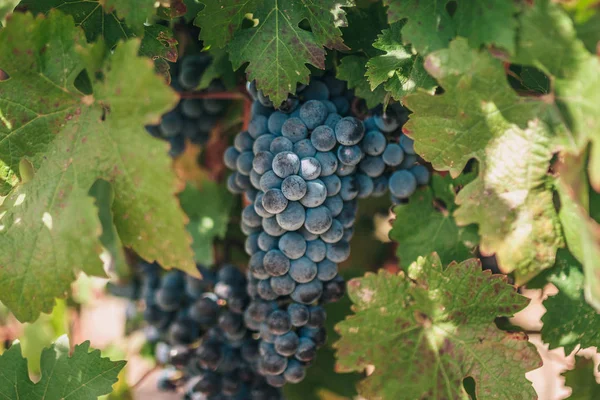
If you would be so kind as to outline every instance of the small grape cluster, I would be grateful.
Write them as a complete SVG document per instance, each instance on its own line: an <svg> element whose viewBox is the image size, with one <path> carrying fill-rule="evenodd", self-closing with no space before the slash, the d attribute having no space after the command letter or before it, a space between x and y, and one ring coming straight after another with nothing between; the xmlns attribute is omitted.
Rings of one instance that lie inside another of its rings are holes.
<svg viewBox="0 0 600 400"><path fill-rule="evenodd" d="M168 141L171 147L169 153L173 158L185 151L186 139L196 144L203 144L208 141L211 131L218 120L224 114L229 101L209 98L183 98L174 109L163 115L159 125L147 126L147 131L152 135ZM172 88L181 93L204 93L221 92L225 90L221 82L214 79L205 91L194 91L199 85L202 75L211 62L211 58L206 52L183 57L175 63L171 64Z"/></svg>
<svg viewBox="0 0 600 400"><path fill-rule="evenodd" d="M245 327L243 316L249 301L246 291L247 280L243 273L231 265L224 265L215 272L199 267L204 279L199 280L179 271L172 271L161 274L161 268L155 264L141 263L139 269L141 287L140 296L145 303L144 318L151 328L151 337L156 343L156 357L159 362L170 367L164 369L158 381L159 388L166 390L183 389L188 400L278 400L282 399L280 391L267 383L264 377L257 373L259 357L258 341L252 337L252 332Z"/></svg>
<svg viewBox="0 0 600 400"><path fill-rule="evenodd" d="M224 155L225 165L234 171L228 180L228 188L234 193L244 193L249 203L242 212L242 230L247 235L246 252L250 255L248 293L253 299L244 314L245 325L260 334L260 352L259 371L273 387L282 387L286 382L297 383L304 379L306 367L314 360L317 348L326 342L324 304L340 299L345 290L344 281L338 274L338 265L349 257L358 199L386 193L388 186L394 199L406 199L416 188L418 183L425 184L423 169L417 168L412 142L406 135L388 139L400 126L397 117L375 116L363 122L349 115L352 93L346 90L345 83L327 75L323 80L313 78L308 86L298 88L297 95L289 98L276 111L268 99L250 83L247 88L253 98L252 119L247 129L236 136L233 146L227 149Z"/></svg>

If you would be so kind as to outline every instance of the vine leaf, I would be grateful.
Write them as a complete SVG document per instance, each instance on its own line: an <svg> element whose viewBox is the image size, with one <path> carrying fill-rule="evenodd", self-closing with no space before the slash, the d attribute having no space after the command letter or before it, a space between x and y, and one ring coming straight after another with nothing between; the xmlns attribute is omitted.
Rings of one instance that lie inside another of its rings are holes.
<svg viewBox="0 0 600 400"><path fill-rule="evenodd" d="M73 17L77 26L82 27L89 42L93 42L102 37L109 48L113 48L118 42L137 37L142 37L142 42L140 48L140 54L155 60L156 70L169 79L169 62L175 62L178 56L177 47L177 42L174 38L171 30L167 27L160 25L144 25L145 19L141 21L124 20L118 17L117 12L108 4L99 1L89 0L66 2L62 0L25 0L21 3L26 5L31 12L47 14L51 9L57 9ZM154 2L143 0L144 5L153 4ZM141 2L134 0L127 0L136 5ZM122 0L112 0L117 2Z"/></svg>
<svg viewBox="0 0 600 400"><path fill-rule="evenodd" d="M347 81L348 88L354 89L356 96L364 99L368 107L371 108L375 107L384 101L386 94L384 87L380 86L372 90L368 82L365 78L366 70L366 64L369 60L367 56L353 55L343 57L337 69L337 77L338 79Z"/></svg>
<svg viewBox="0 0 600 400"><path fill-rule="evenodd" d="M143 32L143 25L150 20L155 13L155 0L103 0L102 3L104 8L108 10L115 10L118 16L122 19L126 20L131 29L140 36Z"/></svg>
<svg viewBox="0 0 600 400"><path fill-rule="evenodd" d="M190 221L187 228L193 240L192 248L193 248L196 262L205 265L214 265L214 261L213 242L214 238L224 238L227 230L231 208L233 204L233 198L225 186L207 179L202 181L202 186L199 190L193 186L188 184L184 191L179 194L181 205L183 209L189 217Z"/></svg>
<svg viewBox="0 0 600 400"><path fill-rule="evenodd" d="M511 316L528 305L528 300L516 293L515 288L506 283L506 277L481 270L481 264L473 258L459 264L454 262L443 268L439 257L434 253L427 257L421 257L408 268L408 277L402 272L396 275L383 270L376 274L369 273L348 283L348 290L355 314L335 327L342 337L335 345L338 359L337 368L341 372L362 371L369 365L374 365L374 372L359 384L359 395L371 399L468 399L462 380L470 376L474 379L477 398L482 400L501 398L520 400L536 398L535 391L525 377L525 372L541 365L539 355L524 333L509 333L499 330L494 323L494 317Z"/></svg>
<svg viewBox="0 0 600 400"><path fill-rule="evenodd" d="M477 245L478 239L475 226L458 227L451 213L455 207L454 202L455 193L453 189L455 185L449 176L443 177L434 174L432 185L445 193L440 196L428 187L419 190L410 199L409 203L396 206L393 210L396 216L389 235L392 240L398 243L397 254L403 266L408 266L420 256L426 256L436 250L442 262L446 264L454 260L465 260L473 256L472 249ZM436 208L434 202L438 198L443 200L446 207L443 211Z"/></svg>
<svg viewBox="0 0 600 400"><path fill-rule="evenodd" d="M414 138L416 152L432 164L436 170L449 170L452 176L458 176L469 160L475 158L480 162L479 177L465 187L457 196L456 203L460 206L454 213L458 225L479 224L482 254L497 253L499 265L506 273L514 271L518 284L522 283L554 264L556 250L563 245L560 223L553 202L550 177L547 173L554 148L552 133L543 120L549 109L548 104L540 99L519 97L508 84L502 63L487 53L470 49L465 39L457 39L446 49L430 54L426 59L425 66L429 73L436 78L445 91L441 96L431 96L420 92L405 97L406 105L414 112L403 130Z"/></svg>
<svg viewBox="0 0 600 400"><path fill-rule="evenodd" d="M4 25L5 19L10 13L12 13L15 8L19 3L19 0L0 0L0 26Z"/></svg>
<svg viewBox="0 0 600 400"><path fill-rule="evenodd" d="M31 381L28 374L27 361L21 354L21 346L18 342L14 344L0 356L0 390L7 398L14 399L47 400L61 399L86 400L96 400L100 395L109 394L112 390L112 385L117 382L119 372L125 365L126 361L118 361L114 362L107 358L102 358L99 350L90 351L90 341L75 346L73 353L69 357L69 341L65 334L48 348L44 349L41 356L41 379L36 384Z"/></svg>
<svg viewBox="0 0 600 400"><path fill-rule="evenodd" d="M517 26L514 16L518 11L516 2L497 0L478 1L474 0L458 0L453 2L457 7L451 14L445 2L410 0L402 1L384 0L384 4L388 6L388 19L391 24L404 19L408 20L402 31L402 36L405 43L411 43L420 54L424 54L447 47L451 40L458 36L467 38L470 46L477 49L482 45L489 45L493 44L504 48L513 53Z"/></svg>
<svg viewBox="0 0 600 400"><path fill-rule="evenodd" d="M546 281L554 284L560 290L556 295L548 297L543 303L547 311L542 318L543 326L541 331L543 343L548 343L550 349L564 346L565 354L569 354L579 345L583 348L598 346L600 342L600 316L594 308L586 303L584 295L584 277L581 265L567 250L561 249L557 254L556 266L547 272L544 277Z"/></svg>
<svg viewBox="0 0 600 400"><path fill-rule="evenodd" d="M339 50L348 49L342 42L340 27L346 25L345 13L342 8L352 5L351 1L323 0L302 0L298 1L282 0L206 0L206 6L199 14L195 23L202 28L201 38L206 46L214 45L221 48L229 42L228 48L233 67L238 70L244 63L249 63L246 69L248 80L256 80L257 86L276 104L280 104L291 93L295 92L296 83L308 83L310 71L305 64L310 64L321 69L325 69L325 51L323 47ZM242 21L247 13L252 13L254 19L258 21L256 26L241 30ZM300 28L299 23L305 19L310 26L311 31Z"/></svg>
<svg viewBox="0 0 600 400"><path fill-rule="evenodd" d="M565 378L565 385L572 388L572 392L568 400L592 400L600 398L600 385L598 383L594 374L598 371L593 359L590 359L582 357L576 357L576 365L574 369L567 371L563 374Z"/></svg>
<svg viewBox="0 0 600 400"><path fill-rule="evenodd" d="M424 69L422 57L412 53L411 46L401 44L401 31L403 23L393 23L389 29L384 29L372 46L386 53L372 58L368 62L366 75L373 90L382 84L386 91L396 100L400 101L403 97L420 89L433 94L437 83Z"/></svg>
<svg viewBox="0 0 600 400"><path fill-rule="evenodd" d="M578 39L576 31L570 18L560 6L545 0L536 2L519 16L520 27L519 40L514 62L535 67L545 73L551 80L552 96L548 100L553 105L552 110L556 119L563 122L566 133L561 144L568 151L580 152L591 141L592 147L589 165L590 180L596 190L600 192L600 114L597 109L600 102L600 58L588 52L582 41ZM556 54L562 54L557 60Z"/></svg>
<svg viewBox="0 0 600 400"><path fill-rule="evenodd" d="M145 259L158 262L166 268L176 267L197 274L190 245L191 240L185 229L186 218L175 199L176 178L172 171L165 144L149 136L142 127L155 122L178 102L176 94L156 76L148 60L137 56L140 41L134 40L120 45L112 52L101 44L87 45L83 32L75 27L72 18L59 12L50 12L47 17L15 13L0 34L0 63L11 78L0 83L0 107L4 115L0 127L0 150L4 163L14 170L21 158L27 158L36 172L31 180L16 187L4 201L0 215L0 283L6 288L0 294L0 298L22 322L35 319L40 311L50 312L56 297L63 296L73 279L75 270L81 269L88 274L104 276L99 256L101 226L93 198L87 193L99 177L112 185L114 192L113 212L116 229L123 244L132 248ZM83 69L92 78L93 95L82 95L72 84Z"/></svg>

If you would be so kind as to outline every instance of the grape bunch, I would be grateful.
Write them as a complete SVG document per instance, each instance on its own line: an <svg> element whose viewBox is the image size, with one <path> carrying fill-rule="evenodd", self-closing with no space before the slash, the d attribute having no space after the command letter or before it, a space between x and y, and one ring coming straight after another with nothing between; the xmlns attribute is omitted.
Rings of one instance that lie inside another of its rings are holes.
<svg viewBox="0 0 600 400"><path fill-rule="evenodd" d="M349 257L358 199L383 194L389 189L394 199L406 199L424 179L418 182L414 171L418 171L411 140L405 136L393 137L400 126L399 115L389 113L372 117L363 122L349 115L352 93L347 91L345 83L328 76L322 79L313 78L308 86L301 87L276 110L268 99L250 83L247 88L253 98L252 117L247 130L237 134L233 145L224 153L224 163L233 171L228 180L228 188L234 193L243 193L249 204L242 212L242 230L247 236L245 248L250 257L248 291L253 300L244 314L245 325L260 334L259 372L264 375L270 385L281 388L286 382L297 383L304 379L306 367L315 359L316 351L326 340L324 304L338 300L345 292L344 280L338 275L338 265Z"/></svg>
<svg viewBox="0 0 600 400"><path fill-rule="evenodd" d="M158 381L159 388L165 390L175 390L179 388L185 393L185 399L194 400L278 400L282 398L279 390L268 384L258 372L259 343L252 336L252 332L244 326L243 315L249 301L246 291L247 280L243 273L231 265L224 265L215 272L199 266L203 279L199 280L179 271L171 271L161 274L161 269L157 264L140 263L138 270L140 286L138 292L145 305L144 318L150 327L150 339L156 343L157 362L169 366L162 371Z"/></svg>
<svg viewBox="0 0 600 400"><path fill-rule="evenodd" d="M174 158L185 150L186 139L196 144L203 144L208 141L212 128L225 111L228 105L228 101L208 98L183 98L174 109L163 115L159 125L147 126L147 131L153 136L167 140L170 144L169 154ZM172 88L181 93L208 93L225 91L224 87L220 81L214 80L205 91L194 91L199 85L202 75L211 62L211 57L205 53L184 56L175 63L171 64Z"/></svg>

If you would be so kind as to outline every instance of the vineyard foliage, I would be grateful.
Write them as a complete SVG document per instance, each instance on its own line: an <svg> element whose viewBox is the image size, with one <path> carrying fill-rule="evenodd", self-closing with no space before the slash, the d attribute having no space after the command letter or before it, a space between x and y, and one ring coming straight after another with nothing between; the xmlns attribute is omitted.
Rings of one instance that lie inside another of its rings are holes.
<svg viewBox="0 0 600 400"><path fill-rule="evenodd" d="M545 300L541 339L551 348L563 347L566 353L600 345L600 25L600 7L593 1L514 0L451 1L211 0L131 1L0 0L0 300L20 322L33 322L43 313L51 313L58 299L67 298L78 272L100 277L122 275L130 255L199 277L195 263L213 265L220 256L214 245L240 224L239 205L226 189L221 156L235 132L247 127L250 102L244 93L244 80L252 81L276 106L325 70L334 72L362 101L352 105L354 112L401 102L411 113L402 131L414 140L415 153L435 171L429 185L418 189L409 201L393 206L390 236L400 268L354 274L347 287L353 308L333 306L330 319L339 323L305 383L286 389L287 398L320 398L325 391L346 399L357 393L368 399L534 399L536 394L524 373L540 367L540 356L517 326L503 331L498 322L526 308L527 300L516 291L522 287L541 289L551 282L559 291ZM69 352L62 341L41 352L40 383L30 381L19 343L0 354L0 371L14 371L0 379L1 392L12 399L94 398L108 393L124 363L102 358L85 343ZM169 145L149 135L145 130L178 104L181 94L169 87L174 62L191 47L208 52L214 59L196 88L207 89L215 79L221 79L231 110L216 124L205 147L213 146L217 151L186 151L174 161L168 156ZM576 369L565 375L576 400L598 397L589 361L579 357ZM197 26L198 42L183 40L177 28L181 19ZM495 255L501 275L482 271L478 257ZM369 232L352 241L353 253L360 257L359 242L374 235ZM200 158L205 165L201 171L187 171L186 161L195 165Z"/></svg>

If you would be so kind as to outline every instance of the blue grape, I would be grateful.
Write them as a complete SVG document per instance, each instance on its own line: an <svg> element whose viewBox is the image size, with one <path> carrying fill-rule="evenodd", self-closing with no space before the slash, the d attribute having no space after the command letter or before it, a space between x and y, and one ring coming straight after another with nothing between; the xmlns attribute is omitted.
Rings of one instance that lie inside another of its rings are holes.
<svg viewBox="0 0 600 400"><path fill-rule="evenodd" d="M272 164L274 157L272 153L268 151L261 151L256 153L252 162L253 168L256 172L262 175L266 172L271 169Z"/></svg>
<svg viewBox="0 0 600 400"><path fill-rule="evenodd" d="M264 258L267 252L263 251L258 251L251 256L249 262L249 269L253 277L257 279L266 279L270 277L269 273L266 269L264 265Z"/></svg>
<svg viewBox="0 0 600 400"><path fill-rule="evenodd" d="M270 115L268 119L268 131L275 135L282 135L282 128L283 124L287 121L288 115L280 111L276 111Z"/></svg>
<svg viewBox="0 0 600 400"><path fill-rule="evenodd" d="M320 205L324 202L327 197L327 190L323 182L319 179L315 179L315 180L307 182L307 191L304 197L299 202L306 207L314 208Z"/></svg>
<svg viewBox="0 0 600 400"><path fill-rule="evenodd" d="M310 304L319 299L321 295L323 290L323 286L322 282L317 279L313 279L313 280L307 283L303 283L297 284L295 288L290 297L295 301L299 303L306 304Z"/></svg>
<svg viewBox="0 0 600 400"><path fill-rule="evenodd" d="M285 296L291 294L295 288L296 283L289 274L270 278L270 283L273 290L277 295L281 296Z"/></svg>
<svg viewBox="0 0 600 400"><path fill-rule="evenodd" d="M321 100L321 101L327 108L328 113L337 113L338 111L335 104L331 101L327 100Z"/></svg>
<svg viewBox="0 0 600 400"><path fill-rule="evenodd" d="M374 116L370 116L363 121L366 131L376 130L378 129L376 124L375 122L375 118Z"/></svg>
<svg viewBox="0 0 600 400"><path fill-rule="evenodd" d="M326 313L325 309L321 306L311 306L309 310L310 314L309 321L306 326L310 328L322 328L326 320Z"/></svg>
<svg viewBox="0 0 600 400"><path fill-rule="evenodd" d="M301 158L309 157L313 157L317 151L309 139L302 139L294 144L293 151L295 153Z"/></svg>
<svg viewBox="0 0 600 400"><path fill-rule="evenodd" d="M284 356L288 357L293 356L296 352L298 348L299 344L299 337L295 332L291 331L279 336L275 340L274 347L277 353Z"/></svg>
<svg viewBox="0 0 600 400"><path fill-rule="evenodd" d="M322 79L328 88L331 96L335 97L340 96L345 92L346 88L346 81L339 80L329 74Z"/></svg>
<svg viewBox="0 0 600 400"><path fill-rule="evenodd" d="M304 226L308 232L318 235L323 233L327 231L331 226L332 222L332 218L331 211L327 207L323 206L319 206L317 207L308 209L306 212L306 216Z"/></svg>
<svg viewBox="0 0 600 400"><path fill-rule="evenodd" d="M269 218L263 218L262 225L262 229L270 235L275 237L279 237L285 233L285 230L281 227L277 221L276 217L273 217Z"/></svg>
<svg viewBox="0 0 600 400"><path fill-rule="evenodd" d="M287 151L293 151L294 147L294 145L288 138L281 136L279 136L272 140L272 141L269 148L272 153L275 154Z"/></svg>
<svg viewBox="0 0 600 400"><path fill-rule="evenodd" d="M386 146L386 148L382 155L383 160L386 165L393 166L399 166L405 158L403 149L396 143L391 143Z"/></svg>
<svg viewBox="0 0 600 400"><path fill-rule="evenodd" d="M415 155L416 153L414 149L414 141L406 135L402 135L400 138L399 143L400 145L403 149L406 154L408 154Z"/></svg>
<svg viewBox="0 0 600 400"><path fill-rule="evenodd" d="M414 175L408 171L404 170L400 170L393 173L389 180L388 184L390 192L396 197L401 199L405 199L409 197L415 190L417 185L417 181Z"/></svg>
<svg viewBox="0 0 600 400"><path fill-rule="evenodd" d="M224 162L227 167L232 170L236 170L237 167L236 163L240 153L236 148L232 146L233 147L228 147L224 154Z"/></svg>
<svg viewBox="0 0 600 400"><path fill-rule="evenodd" d="M376 125L380 130L384 132L389 133L393 132L399 128L400 124L399 120L395 116L390 114L391 115L387 115L381 116L377 115L373 118Z"/></svg>
<svg viewBox="0 0 600 400"><path fill-rule="evenodd" d="M294 357L299 360L304 362L308 362L312 361L315 357L317 348L315 343L309 338L305 337L300 337L299 344L298 348Z"/></svg>
<svg viewBox="0 0 600 400"><path fill-rule="evenodd" d="M257 115L253 117L248 126L248 132L251 137L256 139L260 136L268 133L267 122L267 117L263 115Z"/></svg>
<svg viewBox="0 0 600 400"><path fill-rule="evenodd" d="M286 380L282 372L281 374L269 375L267 375L265 379L268 384L272 387L276 388L280 388L284 386L287 381Z"/></svg>
<svg viewBox="0 0 600 400"><path fill-rule="evenodd" d="M305 125L308 129L312 130L323 123L326 119L329 113L329 112L325 104L320 101L316 100L309 100L303 104L300 108L300 118Z"/></svg>
<svg viewBox="0 0 600 400"><path fill-rule="evenodd" d="M315 128L311 134L311 142L316 150L324 152L330 151L335 147L337 143L334 131L332 128L326 125L322 125Z"/></svg>
<svg viewBox="0 0 600 400"><path fill-rule="evenodd" d="M348 165L354 166L358 164L361 160L364 154L359 146L355 145L350 146L341 146L338 148L337 155L341 163Z"/></svg>
<svg viewBox="0 0 600 400"><path fill-rule="evenodd" d="M336 219L333 219L330 228L325 232L320 235L321 240L326 243L335 243L341 240L343 236L344 231L344 227L340 221Z"/></svg>
<svg viewBox="0 0 600 400"><path fill-rule="evenodd" d="M290 360L283 374L286 381L294 384L301 382L305 378L306 374L306 370L304 366L299 362L295 360Z"/></svg>
<svg viewBox="0 0 600 400"><path fill-rule="evenodd" d="M249 151L252 150L254 141L253 139L247 131L245 131L240 133L235 137L234 142L234 146L238 151L243 152Z"/></svg>
<svg viewBox="0 0 600 400"><path fill-rule="evenodd" d="M290 318L287 312L281 309L277 309L269 314L266 321L270 333L277 335L282 335L288 332L292 329L292 326Z"/></svg>
<svg viewBox="0 0 600 400"><path fill-rule="evenodd" d="M288 231L294 231L298 229L303 226L305 219L305 210L303 206L299 202L293 201L289 201L288 205L284 211L276 215L276 220L280 227Z"/></svg>
<svg viewBox="0 0 600 400"><path fill-rule="evenodd" d="M374 189L374 184L372 179L368 175L362 174L356 174L355 179L356 177L356 182L358 190L358 194L357 197L362 199L367 197L371 195Z"/></svg>
<svg viewBox="0 0 600 400"><path fill-rule="evenodd" d="M284 211L288 204L288 199L284 196L283 192L279 189L274 188L269 190L265 192L262 198L262 205L266 211L272 214L278 214Z"/></svg>
<svg viewBox="0 0 600 400"><path fill-rule="evenodd" d="M298 333L300 337L308 338L312 340L318 348L326 343L327 333L324 327L317 328L313 328L306 326L300 329Z"/></svg>
<svg viewBox="0 0 600 400"><path fill-rule="evenodd" d="M324 259L324 260L318 263L317 266L318 267L317 278L322 281L328 281L332 279L337 275L338 269L336 263L328 259Z"/></svg>
<svg viewBox="0 0 600 400"><path fill-rule="evenodd" d="M306 138L308 135L308 131L307 127L300 118L292 117L286 120L282 127L282 135L288 138L294 143L301 140Z"/></svg>
<svg viewBox="0 0 600 400"><path fill-rule="evenodd" d="M344 234L342 238L342 240L347 241L349 242L352 238L354 234L354 227L349 227L351 228L345 228L344 230Z"/></svg>
<svg viewBox="0 0 600 400"><path fill-rule="evenodd" d="M319 177L321 173L321 166L319 162L316 158L312 157L306 157L301 160L300 165L300 176L305 180L313 180Z"/></svg>
<svg viewBox="0 0 600 400"><path fill-rule="evenodd" d="M162 116L161 121L159 125L160 130L163 136L168 138L176 135L180 132L183 127L183 120L180 114L175 111L170 111Z"/></svg>
<svg viewBox="0 0 600 400"><path fill-rule="evenodd" d="M365 128L361 121L353 117L344 117L336 124L335 129L335 135L338 142L343 145L348 146L352 146L357 144L363 139L365 132Z"/></svg>
<svg viewBox="0 0 600 400"><path fill-rule="evenodd" d="M301 227L297 232L301 234L306 241L314 240L318 238L318 235L314 234L310 232L304 227Z"/></svg>
<svg viewBox="0 0 600 400"><path fill-rule="evenodd" d="M183 99L180 104L181 106L181 110L182 114L189 118L194 119L201 117L204 113L203 107L202 105L203 103L201 99Z"/></svg>
<svg viewBox="0 0 600 400"><path fill-rule="evenodd" d="M324 241L319 239L315 239L307 242L307 248L305 254L307 258L314 262L319 262L325 259L326 255L326 245Z"/></svg>
<svg viewBox="0 0 600 400"><path fill-rule="evenodd" d="M275 300L278 296L273 290L270 283L270 279L259 280L257 287L257 291L260 297L265 300Z"/></svg>
<svg viewBox="0 0 600 400"><path fill-rule="evenodd" d="M328 176L320 178L325 185L327 190L327 196L330 197L337 195L341 189L341 182L340 178L336 175L330 175Z"/></svg>
<svg viewBox="0 0 600 400"><path fill-rule="evenodd" d="M254 158L254 154L250 151L246 151L242 153L241 153L239 157L238 156L236 164L237 170L238 172L244 175L249 175L249 174L252 169L252 163Z"/></svg>
<svg viewBox="0 0 600 400"><path fill-rule="evenodd" d="M260 182L262 175L257 172L254 169L250 171L249 177L252 187L253 187L258 190L261 189Z"/></svg>
<svg viewBox="0 0 600 400"><path fill-rule="evenodd" d="M412 167L417 161L417 157L416 155L406 154L403 161L402 162L399 166L400 169L408 169Z"/></svg>
<svg viewBox="0 0 600 400"><path fill-rule="evenodd" d="M326 85L322 82L317 80L312 80L310 83L301 93L305 100L327 100L329 97L329 90Z"/></svg>
<svg viewBox="0 0 600 400"><path fill-rule="evenodd" d="M262 105L259 101L254 101L251 108L251 114L254 115L260 115L269 116L272 112L273 111L270 107L266 107Z"/></svg>
<svg viewBox="0 0 600 400"><path fill-rule="evenodd" d="M263 259L263 264L266 271L272 276L280 276L285 275L289 271L290 265L290 259L283 254L280 250L274 249L266 253Z"/></svg>
<svg viewBox="0 0 600 400"><path fill-rule="evenodd" d="M252 234L246 238L245 245L245 250L248 255L251 255L259 251L258 242L258 233L254 233Z"/></svg>
<svg viewBox="0 0 600 400"><path fill-rule="evenodd" d="M261 340L269 344L273 344L276 338L276 335L272 334L266 322L266 317L264 322L262 323L259 330ZM270 353L276 353L273 346L266 346L260 345L261 353L262 357L263 356Z"/></svg>
<svg viewBox="0 0 600 400"><path fill-rule="evenodd" d="M276 354L267 354L259 359L260 367L265 374L270 376L279 375L284 372L287 366L287 358Z"/></svg>
<svg viewBox="0 0 600 400"><path fill-rule="evenodd" d="M293 303L288 306L287 311L291 322L294 327L299 327L304 326L308 322L310 314L308 309L305 305Z"/></svg>
<svg viewBox="0 0 600 400"><path fill-rule="evenodd" d="M282 253L292 260L297 259L303 256L306 250L306 242L304 238L299 233L295 232L286 232L280 239L278 245Z"/></svg>
<svg viewBox="0 0 600 400"><path fill-rule="evenodd" d="M253 233L257 232L261 229L258 227L251 227L242 221L241 225L241 229L242 231L245 235L249 235Z"/></svg>
<svg viewBox="0 0 600 400"><path fill-rule="evenodd" d="M341 185L340 196L344 201L348 201L352 200L358 196L359 190L357 181L355 176L345 176L341 178Z"/></svg>
<svg viewBox="0 0 600 400"><path fill-rule="evenodd" d="M244 209L242 213L242 219L244 223L253 228L260 227L262 222L262 219L256 212L253 205L249 205L244 208Z"/></svg>
<svg viewBox="0 0 600 400"><path fill-rule="evenodd" d="M333 262L340 263L344 261L349 257L350 253L350 247L348 242L340 241L336 243L327 243L327 253L326 257Z"/></svg>
<svg viewBox="0 0 600 400"><path fill-rule="evenodd" d="M348 176L354 173L356 169L356 166L350 165L348 165L340 163L338 167L337 166L336 174L340 177Z"/></svg>
<svg viewBox="0 0 600 400"><path fill-rule="evenodd" d="M268 251L272 249L277 248L279 238L272 236L265 232L261 232L258 237L258 244L259 248L263 251Z"/></svg>
<svg viewBox="0 0 600 400"><path fill-rule="evenodd" d="M321 166L321 177L329 176L335 173L338 167L338 160L335 154L331 152L320 152L320 151L316 153L315 157L319 162Z"/></svg>
<svg viewBox="0 0 600 400"><path fill-rule="evenodd" d="M386 193L388 186L388 178L384 175L374 179L374 189L372 195L376 197L379 197Z"/></svg>
<svg viewBox="0 0 600 400"><path fill-rule="evenodd" d="M296 201L301 199L306 194L307 188L306 183L304 179L297 175L291 175L286 177L281 184L281 189L284 196L289 200Z"/></svg>
<svg viewBox="0 0 600 400"><path fill-rule="evenodd" d="M264 173L260 179L260 189L265 192L271 189L280 188L282 184L283 180L276 175L274 171L271 170Z"/></svg>
<svg viewBox="0 0 600 400"><path fill-rule="evenodd" d="M313 280L317 274L317 265L307 257L302 257L291 262L289 274L294 281L298 283L305 283L309 282Z"/></svg>
<svg viewBox="0 0 600 400"><path fill-rule="evenodd" d="M331 213L334 218L338 216L341 212L343 207L343 201L340 195L339 194L331 197L329 197L325 200L324 205L325 206L329 209ZM385 186L387 190L387 180ZM341 187L341 181L340 183L340 189Z"/></svg>
<svg viewBox="0 0 600 400"><path fill-rule="evenodd" d="M245 191L249 190L251 186L251 183L249 177L241 174L242 173L237 172L233 174L235 181L236 185L240 188Z"/></svg>
<svg viewBox="0 0 600 400"><path fill-rule="evenodd" d="M330 281L324 283L323 293L321 299L324 304L338 301L344 296L345 292L345 283L342 277L338 275Z"/></svg>
<svg viewBox="0 0 600 400"><path fill-rule="evenodd" d="M282 152L275 155L272 164L272 168L276 175L281 178L285 178L291 175L298 174L300 167L300 161L299 157L295 154L291 152Z"/></svg>
<svg viewBox="0 0 600 400"><path fill-rule="evenodd" d="M381 157L377 156L367 156L359 163L359 169L367 175L372 178L376 178L382 175L386 167L385 163Z"/></svg>
<svg viewBox="0 0 600 400"><path fill-rule="evenodd" d="M343 117L336 113L330 113L324 123L324 125L325 125L333 129L334 129L337 124L342 118Z"/></svg>
<svg viewBox="0 0 600 400"><path fill-rule="evenodd" d="M410 167L410 172L414 175L419 185L425 185L429 183L430 176L430 172L429 171L425 166L421 165L416 165L411 168Z"/></svg>
<svg viewBox="0 0 600 400"><path fill-rule="evenodd" d="M348 100L344 97L342 96L338 96L331 99L336 108L338 113L342 115L347 114L350 108L350 104Z"/></svg>
<svg viewBox="0 0 600 400"><path fill-rule="evenodd" d="M255 154L261 151L270 151L271 144L275 138L275 136L270 134L266 134L259 136L254 142L252 148L253 153Z"/></svg>

